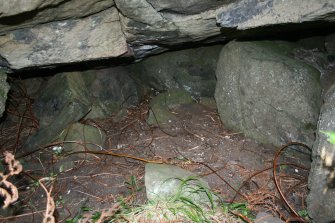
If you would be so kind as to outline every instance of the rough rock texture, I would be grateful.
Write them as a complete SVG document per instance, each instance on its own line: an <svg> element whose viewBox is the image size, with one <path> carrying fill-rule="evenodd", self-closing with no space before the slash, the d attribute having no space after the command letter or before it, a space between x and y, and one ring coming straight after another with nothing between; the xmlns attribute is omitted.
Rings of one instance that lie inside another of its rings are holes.
<svg viewBox="0 0 335 223"><path fill-rule="evenodd" d="M335 8L335 2L332 0L315 0L311 1L299 0L267 0L263 1L255 0L243 0L221 9L217 16L217 21L221 27L230 28L236 28L239 30L244 30L259 27L273 25L298 23L316 21L335 21L335 16L334 12Z"/></svg>
<svg viewBox="0 0 335 223"><path fill-rule="evenodd" d="M20 29L9 32L4 35L0 35L0 54L3 59L3 63L7 64L13 69L20 69L30 67L53 66L55 65L109 58L121 56L128 52L126 41L122 33L117 10L113 7L100 13L81 19L77 19L61 21L57 21L41 25L31 28Z"/></svg>
<svg viewBox="0 0 335 223"><path fill-rule="evenodd" d="M33 110L37 117L39 117L39 122L40 126L48 126L53 120L55 115L61 112L71 102L76 100L88 106L92 105L91 104L91 97L90 93L86 87L84 82L82 78L82 73L78 72L66 72L57 74L50 79L41 91L39 95L34 104Z"/></svg>
<svg viewBox="0 0 335 223"><path fill-rule="evenodd" d="M115 67L111 68L94 70L89 70L82 72L67 72L57 74L47 81L43 89L39 92L34 104L34 112L39 121L40 127L36 134L31 137L26 148L30 148L50 143L57 138L62 131L72 124L83 118L104 118L110 116L113 112L117 112L123 107L127 107L134 105L138 102L136 87L134 82L128 75L126 70L122 67Z"/></svg>
<svg viewBox="0 0 335 223"><path fill-rule="evenodd" d="M91 151L98 151L102 148L106 138L106 134L100 129L97 127L90 125L86 125L79 123L74 123L62 132L57 141L62 141L66 142L66 141L70 142L70 143L64 143L63 148L66 152L83 151L87 150L87 149ZM88 155L86 154L78 154L79 157L83 158ZM71 142L72 142L80 142L79 143L72 143ZM80 144L81 141L82 142L84 143Z"/></svg>
<svg viewBox="0 0 335 223"><path fill-rule="evenodd" d="M152 6L157 12L164 13L164 12L173 14L183 14L185 15L194 14L205 11L211 9L213 9L224 4L227 4L231 2L234 2L236 0L219 0L221 1L215 0L190 0L186 1L174 0L148 0L147 2L152 5Z"/></svg>
<svg viewBox="0 0 335 223"><path fill-rule="evenodd" d="M33 135L29 139L26 146L26 150L32 150L51 142L56 139L59 135L68 125L76 122L89 113L91 106L91 97L79 72L73 72L71 73L63 73L53 76L49 81L36 100L33 110L39 120L40 125L38 131Z"/></svg>
<svg viewBox="0 0 335 223"><path fill-rule="evenodd" d="M19 69L37 66L54 66L58 64L64 64L117 57L134 55L135 59L139 59L148 55L168 50L172 47L177 47L185 43L214 43L248 34L248 32L237 32L243 30L287 24L300 24L304 30L302 22L310 22L306 28L317 27L322 23L334 21L335 2L331 0L317 0L313 1L297 0L268 0L264 1L250 0L206 0L178 1L158 0L115 0L115 4L113 0L46 0L14 1L0 0L0 59L0 65L9 67L13 69ZM264 30L264 34L269 34L270 29Z"/></svg>
<svg viewBox="0 0 335 223"><path fill-rule="evenodd" d="M328 35L325 40L325 47L327 51L327 53L333 57L332 59L335 65L335 34L330 34L332 35Z"/></svg>
<svg viewBox="0 0 335 223"><path fill-rule="evenodd" d="M309 184L310 192L307 201L309 214L313 219L314 222L319 223L335 222L335 190L334 186L335 174L335 145L333 145L327 141L327 136L319 131L321 130L326 131L335 131L335 85L327 92L324 101L324 103L321 109L318 125L317 139L316 140L313 147L313 160L309 180ZM333 179L331 179L331 174L333 174Z"/></svg>
<svg viewBox="0 0 335 223"><path fill-rule="evenodd" d="M171 111L171 109L175 108L183 104L188 104L193 103L193 101L190 95L185 91L181 89L170 89L170 90L160 94L156 96L151 100L150 105L150 110L149 115L147 120L148 124L157 125L161 127L166 124L171 123L176 119L174 114Z"/></svg>
<svg viewBox="0 0 335 223"><path fill-rule="evenodd" d="M7 98L7 94L10 88L6 80L7 79L7 75L4 70L0 69L0 117L2 117L3 111L4 113Z"/></svg>
<svg viewBox="0 0 335 223"><path fill-rule="evenodd" d="M72 1L64 0L10 0L12 1L4 0L0 0L0 33L3 33L7 31L29 27L39 24L60 20L74 18L79 18L94 14L109 8L113 6L114 2L110 0L70 0Z"/></svg>
<svg viewBox="0 0 335 223"><path fill-rule="evenodd" d="M321 91L319 81L320 73L314 68L300 61L288 56L292 49L292 45L285 42L272 42L268 41L250 42L238 42L232 41L223 48L219 59L216 73L217 77L217 83L215 95L220 116L224 124L228 127L237 131L241 131L247 136L253 138L262 143L267 143L279 146L290 141L298 141L311 146L314 140L314 130L315 132L321 101L320 97Z"/></svg>
<svg viewBox="0 0 335 223"><path fill-rule="evenodd" d="M213 5L212 2L207 1L208 5L196 14L191 14L196 11L191 7L187 10L188 3L178 4L174 1L170 3L169 8L161 1L157 1L135 0L131 1L121 0L114 0L122 15L121 20L126 37L134 49L135 57L140 57L162 50L164 45L174 45L186 42L202 41L223 34L220 38L209 40L210 41L219 41L227 37L240 35L235 32L235 28L244 30L272 25L290 24L313 21L334 21L335 3L331 0L306 1L302 0L297 1L293 0L284 1L280 0L271 0L261 1L255 0L229 1L224 1ZM221 31L216 25L218 23L222 27L227 29ZM179 6L180 10L174 10ZM201 8L194 5L193 8Z"/></svg>
<svg viewBox="0 0 335 223"><path fill-rule="evenodd" d="M335 80L335 56L331 55L330 53L332 46L335 46L335 37L332 41L331 35L329 36L316 36L302 39L296 42L302 47L295 48L293 52L295 58L297 58L309 64L319 70L321 74L320 81L321 86L322 90L322 97L326 92L331 87Z"/></svg>
<svg viewBox="0 0 335 223"><path fill-rule="evenodd" d="M169 89L178 88L185 90L195 97L212 97L214 94L216 81L215 74L217 60L222 47L222 45L216 45L216 46L196 48L166 53L148 58L141 62L130 66L133 78L137 79L142 84L161 92Z"/></svg>
<svg viewBox="0 0 335 223"><path fill-rule="evenodd" d="M120 66L121 67L114 67L105 69L95 70L90 70L83 72L82 77L84 80L89 92L90 92L92 104L92 108L90 112L85 118L104 118L110 116L113 112L117 112L122 108L126 108L132 105L136 105L138 101L138 97L135 82L129 76L127 71L124 67Z"/></svg>
<svg viewBox="0 0 335 223"><path fill-rule="evenodd" d="M131 1L125 0L116 0L115 2L120 12L120 17L124 32L128 42L134 47L134 52L136 57L141 57L154 52L160 51L165 48L161 45L177 45L186 42L200 41L210 37L216 36L220 34L220 29L216 24L215 16L217 12L213 9L209 9L220 4L226 4L227 1L216 3L213 1L206 1L207 5L203 8L204 1L197 6L189 7L193 3L190 1L172 1L167 4L164 3L168 1L157 1L135 0ZM196 14L191 14L197 11L199 12ZM166 8L168 4L170 8ZM201 1L195 1L198 3ZM185 12L185 14L180 12Z"/></svg>

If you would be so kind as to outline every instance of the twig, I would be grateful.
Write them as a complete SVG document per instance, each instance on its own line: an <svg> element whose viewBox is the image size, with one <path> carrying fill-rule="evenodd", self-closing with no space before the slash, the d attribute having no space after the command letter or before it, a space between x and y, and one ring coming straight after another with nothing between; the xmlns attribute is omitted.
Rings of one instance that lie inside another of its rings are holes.
<svg viewBox="0 0 335 223"><path fill-rule="evenodd" d="M76 152L71 152L65 155L65 156L69 156L71 155L84 153L100 155L109 155L117 157L122 157L131 159L147 163L152 163L163 164L163 161L159 161L149 160L142 158L137 157L125 154L121 154L105 151L74 151Z"/></svg>
<svg viewBox="0 0 335 223"><path fill-rule="evenodd" d="M43 181L50 180L50 178L46 177L47 178L43 178L39 179L39 183L45 192L47 196L47 202L46 209L43 220L43 223L55 223L56 221L54 215L55 208L56 208L54 200L52 196L51 195L51 194L53 187L51 184L49 191L46 187L42 182Z"/></svg>
<svg viewBox="0 0 335 223"><path fill-rule="evenodd" d="M252 223L254 222L250 220L247 216L243 215L240 213L236 211L230 210L229 212L241 218L248 223Z"/></svg>
<svg viewBox="0 0 335 223"><path fill-rule="evenodd" d="M5 174L0 172L0 179L1 177L0 185L1 185L0 189L0 193L3 197L3 204L4 202L3 208L7 208L8 206L16 201L17 201L19 196L17 187L15 185L8 181L8 178L14 175L18 175L21 171L22 172L23 168L19 161L15 159L14 155L10 152L6 151L4 153L4 161L8 166L9 173Z"/></svg>
<svg viewBox="0 0 335 223"><path fill-rule="evenodd" d="M296 218L299 222L306 222L305 220L300 217L300 216L289 203L285 197L279 185L276 174L277 160L279 157L282 151L288 147L294 145L302 146L308 149L310 149L308 146L302 143L296 142L290 142L280 148L277 152L274 158L273 163L273 175L275 184L279 192L282 199L286 205Z"/></svg>

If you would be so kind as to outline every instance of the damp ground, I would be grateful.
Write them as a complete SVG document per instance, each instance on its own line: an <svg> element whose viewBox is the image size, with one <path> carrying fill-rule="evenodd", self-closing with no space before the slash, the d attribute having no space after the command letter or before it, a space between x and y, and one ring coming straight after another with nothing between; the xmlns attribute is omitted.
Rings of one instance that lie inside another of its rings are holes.
<svg viewBox="0 0 335 223"><path fill-rule="evenodd" d="M305 201L307 193L307 180L310 161L310 155L308 150L301 148L288 149L283 152L277 162L275 174L277 181L277 187L274 182L273 161L279 148L259 144L240 133L227 130L221 121L215 107L196 103L179 106L170 111L174 118L160 125L148 125L146 121L150 108L146 101L137 106L126 110L123 118L117 120L114 116L101 120L82 120L83 123L92 125L107 133L107 139L104 145L99 145L99 154L85 153L64 157L53 150L58 144L39 150L32 154L23 156L19 159L23 164L25 172L10 180L19 188L19 201L6 210L2 210L0 222L41 222L46 205L46 194L37 182L38 179L48 177L45 183L47 187L53 186L52 195L57 205L56 214L58 222L63 222L67 219L73 219L85 207L93 211L100 211L119 207L120 201L125 201L134 205L139 205L145 203L144 168L146 163L153 162L175 165L193 172L204 178L209 184L212 190L220 195L225 202L245 203L254 214L261 211L266 211L286 219L292 215L284 200L297 212L302 213L306 210ZM10 150L22 155L21 147L26 137L34 132L33 124L18 122L2 124L1 135L1 151ZM74 142L85 151L88 142ZM281 197L280 192L284 195L285 199Z"/></svg>

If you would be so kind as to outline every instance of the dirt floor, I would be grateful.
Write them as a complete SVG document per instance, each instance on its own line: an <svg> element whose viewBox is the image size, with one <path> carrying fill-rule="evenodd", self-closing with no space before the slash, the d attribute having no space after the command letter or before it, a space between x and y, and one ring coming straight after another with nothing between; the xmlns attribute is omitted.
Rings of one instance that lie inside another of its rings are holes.
<svg viewBox="0 0 335 223"><path fill-rule="evenodd" d="M145 202L145 190L133 191L144 186L144 167L147 162L159 162L176 165L198 174L207 180L212 190L221 195L226 202L246 202L253 213L265 210L285 218L293 215L281 197L274 181L272 165L278 148L261 145L252 140L245 138L242 133L228 131L220 121L218 114L215 108L197 103L181 106L172 111L176 118L162 126L149 126L146 122L149 109L148 103L144 102L140 106L128 109L127 116L122 120L116 123L114 117L102 120L83 120L83 122L97 127L107 134L106 144L101 146L100 154L93 154L89 153L64 157L55 153L52 146L28 155L22 155L20 148L26 137L34 131L33 122L13 122L2 125L0 138L1 146L1 153L7 150L15 151L23 164L24 171L19 176L9 179L19 188L19 201L7 209L1 211L0 222L41 222L46 206L46 193L37 182L41 178L50 177L44 181L48 190L53 185L52 194L57 206L56 214L58 222L63 222L76 216L84 206L97 211L116 207L121 198L126 199L132 197L126 201L138 204ZM310 162L310 154L307 149L297 148L284 150L277 162L284 165L277 165L276 177L280 189L289 204L296 212L306 210L305 201L307 190L307 179ZM138 185L134 189L134 178Z"/></svg>

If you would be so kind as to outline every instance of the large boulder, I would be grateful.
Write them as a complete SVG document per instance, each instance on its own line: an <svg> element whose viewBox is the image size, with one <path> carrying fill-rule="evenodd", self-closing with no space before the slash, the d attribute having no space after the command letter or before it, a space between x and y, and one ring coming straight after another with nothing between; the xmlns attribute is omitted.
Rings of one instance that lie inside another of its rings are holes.
<svg viewBox="0 0 335 223"><path fill-rule="evenodd" d="M134 78L140 81L144 84L158 91L163 91L176 88L183 89L195 97L213 97L215 89L216 80L215 75L217 60L222 47L222 45L215 45L217 46L203 47L166 53L148 58L134 65L130 66L130 69Z"/></svg>
<svg viewBox="0 0 335 223"><path fill-rule="evenodd" d="M320 131L335 131L335 85L333 85L325 96L323 106L322 106L318 123L318 127L317 138L313 146L313 159L309 179L309 186L310 190L307 201L308 207L308 214L312 217L314 222L319 223L326 223L335 221L335 170L335 145L330 143L327 138L327 135Z"/></svg>
<svg viewBox="0 0 335 223"><path fill-rule="evenodd" d="M83 80L84 79L86 87L90 93L92 102L92 107L90 112L85 118L105 118L111 115L112 113L117 112L122 108L126 108L130 106L135 106L138 102L138 96L135 81L128 75L128 71L122 66L117 67L113 67L104 69L83 71L82 76Z"/></svg>
<svg viewBox="0 0 335 223"><path fill-rule="evenodd" d="M236 30L243 30L287 24L300 24L303 30L302 22L317 22L305 28L316 27L323 21L329 22L335 20L334 14L335 6L333 0L320 0L307 2L303 0L290 0L286 1L276 0L268 0L264 1L252 0L244 0L238 1L234 0L220 1L200 1L196 0L192 1L166 1L135 0L131 1L123 0L114 0L121 13L121 21L126 38L133 48L136 57L142 57L151 53L156 53L167 48L166 46L177 45L186 42L204 41L205 42L218 42L226 38L238 37L246 34L252 35L256 34L252 32L236 32ZM262 34L272 32L271 29L264 29ZM216 24L223 28L221 30Z"/></svg>
<svg viewBox="0 0 335 223"><path fill-rule="evenodd" d="M217 81L215 96L217 103L219 113L224 125L233 130L242 132L247 136L257 140L258 142L279 146L291 141L298 141L311 146L314 140L314 134L316 127L321 101L320 96L321 92L319 80L321 75L316 69L305 63L290 57L290 53L293 48L292 44L285 42L273 41L240 42L232 41L223 48L219 59L216 73Z"/></svg>
<svg viewBox="0 0 335 223"><path fill-rule="evenodd" d="M28 0L30 1L14 0L9 1L5 0L0 0L0 33L4 33L6 31L18 29L35 26L35 25L65 19L86 17L87 16L102 11L111 7L114 5L114 2L109 0L73 0L69 1L65 0Z"/></svg>
<svg viewBox="0 0 335 223"><path fill-rule="evenodd" d="M167 46L179 45L186 42L204 41L210 37L214 37L220 34L220 29L216 24L217 6L226 4L231 1L224 1L216 2L211 0L205 1L193 0L195 1L158 1L136 0L131 1L125 0L114 0L120 13L120 18L126 38L133 48L136 57L143 57L149 54L159 52L167 49Z"/></svg>
<svg viewBox="0 0 335 223"><path fill-rule="evenodd" d="M88 114L91 108L91 96L86 87L80 72L71 72L69 73L61 73L56 75L51 78L41 91L34 105L33 109L36 116L39 120L39 128L37 132L29 138L26 147L27 151L32 150L49 143L56 139L61 132L70 124L77 122Z"/></svg>
<svg viewBox="0 0 335 223"><path fill-rule="evenodd" d="M0 36L0 64L2 58L11 69L19 69L31 67L43 67L87 61L117 57L122 56L128 52L127 44L120 25L118 11L113 7L109 9L91 16L80 19L71 19L63 21L56 21L44 24L34 27L14 30Z"/></svg>
<svg viewBox="0 0 335 223"><path fill-rule="evenodd" d="M297 25L303 30L328 26L334 19L335 3L331 0L316 0L312 1L298 0L268 0L264 1L250 0L205 0L174 1L162 0L117 0L113 1L105 0L50 0L14 1L0 0L0 64L13 69L20 69L38 66L43 67L79 62L118 57L133 56L138 59L175 48L179 48L186 43L217 43L229 39L262 34L274 34L279 26L281 30L290 30ZM255 32L259 27L261 31Z"/></svg>
<svg viewBox="0 0 335 223"><path fill-rule="evenodd" d="M60 133L70 125L78 121L83 118L105 118L110 116L113 112L117 112L122 108L137 104L138 100L136 88L134 81L129 77L124 67L115 67L105 69L89 70L81 72L66 72L57 74L50 78L47 83L39 92L34 104L34 112L39 121L39 130L29 139L26 148L31 149L50 143L59 137Z"/></svg>

